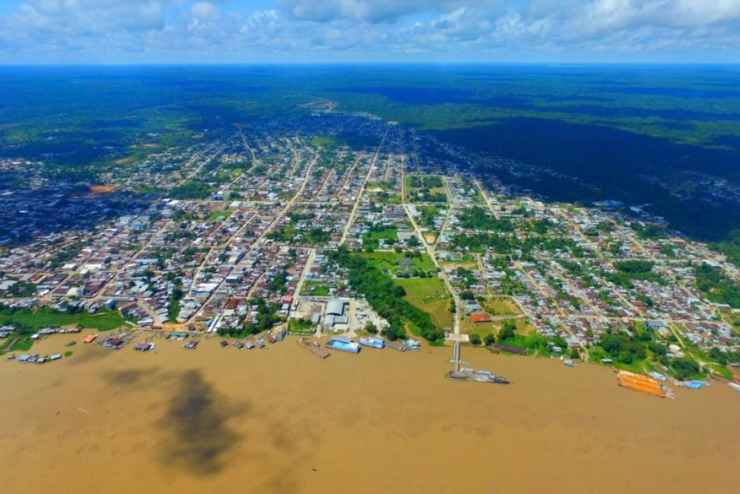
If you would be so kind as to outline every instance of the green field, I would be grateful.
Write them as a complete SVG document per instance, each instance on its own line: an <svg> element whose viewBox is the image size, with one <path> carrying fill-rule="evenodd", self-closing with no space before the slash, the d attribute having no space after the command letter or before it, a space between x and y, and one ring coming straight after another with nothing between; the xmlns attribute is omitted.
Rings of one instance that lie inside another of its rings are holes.
<svg viewBox="0 0 740 494"><path fill-rule="evenodd" d="M383 271L398 277L408 278L415 277L429 277L438 272L433 262L429 256L425 254L417 255L410 255L394 252L373 252L371 253L362 253L361 256Z"/></svg>
<svg viewBox="0 0 740 494"><path fill-rule="evenodd" d="M309 336L314 334L316 330L315 326L308 320L291 319L288 323L288 331L292 334L298 335Z"/></svg>
<svg viewBox="0 0 740 494"><path fill-rule="evenodd" d="M102 331L109 331L123 326L126 321L117 311L102 311L95 314L90 314L85 312L77 313L66 313L47 308L41 308L37 310L22 310L12 311L0 308L0 325L10 324L34 332L47 327L80 326L84 328Z"/></svg>
<svg viewBox="0 0 740 494"><path fill-rule="evenodd" d="M387 244L395 244L398 240L397 230L396 227L373 227L371 230L364 234L362 238L364 247L368 249L376 249L380 247L380 241L383 241Z"/></svg>
<svg viewBox="0 0 740 494"><path fill-rule="evenodd" d="M317 296L315 297L329 296L330 292L329 287L325 283L317 281L307 280L304 284L302 288L301 294L307 296Z"/></svg>
<svg viewBox="0 0 740 494"><path fill-rule="evenodd" d="M451 297L446 288L443 281L438 278L429 278L427 279L398 279L394 281L406 291L405 299L414 306L428 313L432 318L435 324L442 328L451 328L453 325L453 317L450 311L451 303Z"/></svg>
<svg viewBox="0 0 740 494"><path fill-rule="evenodd" d="M521 315L521 312L516 305L511 299L504 297L495 297L486 301L483 305L486 311L493 316L516 316Z"/></svg>
<svg viewBox="0 0 740 494"><path fill-rule="evenodd" d="M232 210L228 209L219 209L211 212L208 216L207 221L211 223L220 222L228 218L232 214Z"/></svg>

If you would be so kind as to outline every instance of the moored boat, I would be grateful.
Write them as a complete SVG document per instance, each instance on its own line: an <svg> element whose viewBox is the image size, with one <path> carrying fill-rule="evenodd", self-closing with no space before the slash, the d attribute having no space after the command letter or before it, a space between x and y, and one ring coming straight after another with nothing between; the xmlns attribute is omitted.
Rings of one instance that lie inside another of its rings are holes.
<svg viewBox="0 0 740 494"><path fill-rule="evenodd" d="M366 347L378 349L385 349L385 342L382 338L374 337L363 337L358 340L359 344Z"/></svg>
<svg viewBox="0 0 740 494"><path fill-rule="evenodd" d="M351 340L344 338L331 338L326 344L327 347L331 349L351 353L359 353L361 349L359 344Z"/></svg>

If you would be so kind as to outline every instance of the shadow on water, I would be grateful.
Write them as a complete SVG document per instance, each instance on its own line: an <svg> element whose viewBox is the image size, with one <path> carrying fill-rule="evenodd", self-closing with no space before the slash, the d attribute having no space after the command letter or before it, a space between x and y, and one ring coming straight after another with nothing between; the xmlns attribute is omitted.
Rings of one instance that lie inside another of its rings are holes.
<svg viewBox="0 0 740 494"><path fill-rule="evenodd" d="M81 351L76 351L73 357L69 361L71 365L83 365L101 360L113 354L113 351L105 349L98 345L87 345L85 349Z"/></svg>
<svg viewBox="0 0 740 494"><path fill-rule="evenodd" d="M153 368L135 369L136 368L117 370L105 372L102 376L105 382L108 384L120 387L129 387L138 385L147 379L158 376L158 368L152 367Z"/></svg>
<svg viewBox="0 0 740 494"><path fill-rule="evenodd" d="M241 442L244 438L228 425L229 420L242 416L248 412L250 407L243 405L236 405L220 394L203 377L200 370L188 370L179 379L176 392L159 424L168 434L160 453L161 463L181 469L197 476L209 476L219 474L225 466L227 454Z"/></svg>

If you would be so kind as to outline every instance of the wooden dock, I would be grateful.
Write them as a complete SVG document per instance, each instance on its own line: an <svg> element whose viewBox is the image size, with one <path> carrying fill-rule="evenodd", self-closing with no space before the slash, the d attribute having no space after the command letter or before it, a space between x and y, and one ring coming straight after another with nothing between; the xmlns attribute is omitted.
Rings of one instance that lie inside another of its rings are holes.
<svg viewBox="0 0 740 494"><path fill-rule="evenodd" d="M319 343L303 336L298 339L298 344L302 347L310 351L319 358L324 359L328 358L331 354L329 351L321 347Z"/></svg>

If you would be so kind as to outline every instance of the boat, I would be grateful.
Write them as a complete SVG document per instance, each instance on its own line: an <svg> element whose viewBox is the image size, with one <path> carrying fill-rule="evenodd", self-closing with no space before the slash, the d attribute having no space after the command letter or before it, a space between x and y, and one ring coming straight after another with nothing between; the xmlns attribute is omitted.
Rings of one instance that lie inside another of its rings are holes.
<svg viewBox="0 0 740 494"><path fill-rule="evenodd" d="M351 340L344 338L332 338L326 343L326 347L335 350L351 353L358 353L362 350L359 344Z"/></svg>
<svg viewBox="0 0 740 494"><path fill-rule="evenodd" d="M155 346L155 344L150 342L143 342L135 345L134 348L135 351L146 352L154 350Z"/></svg>
<svg viewBox="0 0 740 494"><path fill-rule="evenodd" d="M320 346L320 344L316 341L310 340L304 337L301 337L297 340L300 346L307 349L313 353L313 354L322 359L326 359L331 355L330 352Z"/></svg>
<svg viewBox="0 0 740 494"><path fill-rule="evenodd" d="M659 372L655 371L650 371L652 372L648 372L648 375L654 379L660 382L666 382L667 380L667 376Z"/></svg>
<svg viewBox="0 0 740 494"><path fill-rule="evenodd" d="M98 335L97 334L93 334L86 336L83 340L83 342L86 344L90 344L94 342L97 339Z"/></svg>
<svg viewBox="0 0 740 494"><path fill-rule="evenodd" d="M680 386L690 389L700 389L706 386L707 384L706 382L698 380L691 380L687 381L679 382Z"/></svg>
<svg viewBox="0 0 740 494"><path fill-rule="evenodd" d="M103 343L103 347L107 349L120 350L125 344L125 340L120 337L113 336L105 339Z"/></svg>
<svg viewBox="0 0 740 494"><path fill-rule="evenodd" d="M266 348L265 347L265 342L264 338L261 337L257 339L256 344L257 348L262 349Z"/></svg>
<svg viewBox="0 0 740 494"><path fill-rule="evenodd" d="M575 364L573 360L571 359L565 359L563 362L565 366L571 368L575 367Z"/></svg>
<svg viewBox="0 0 740 494"><path fill-rule="evenodd" d="M501 384L510 384L509 380L490 371L486 370L477 370L470 368L462 367L463 363L461 356L461 348L459 342L455 342L453 346L453 354L450 362L455 367L447 373L447 377L454 380L463 381L470 381L482 383Z"/></svg>
<svg viewBox="0 0 740 494"><path fill-rule="evenodd" d="M221 347L225 348L229 346L229 344L226 340L222 340L220 343Z"/></svg>
<svg viewBox="0 0 740 494"><path fill-rule="evenodd" d="M58 353L57 353L49 356L48 359L50 361L54 361L58 360L62 358L62 355Z"/></svg>
<svg viewBox="0 0 740 494"><path fill-rule="evenodd" d="M483 383L500 384L510 384L509 380L501 376L498 376L494 373L487 370L477 370L466 368L461 368L463 369L452 370L448 372L447 377L452 379L466 381L471 381Z"/></svg>
<svg viewBox="0 0 740 494"><path fill-rule="evenodd" d="M363 337L358 340L359 344L366 347L378 349L385 349L385 342L382 338L374 337Z"/></svg>
<svg viewBox="0 0 740 494"><path fill-rule="evenodd" d="M244 348L244 344L241 342L236 342L232 345L236 348L240 350Z"/></svg>
<svg viewBox="0 0 740 494"><path fill-rule="evenodd" d="M617 374L617 379L618 385L632 390L641 392L664 398L669 396L667 389L661 382L651 377L626 371L619 371Z"/></svg>
<svg viewBox="0 0 740 494"><path fill-rule="evenodd" d="M409 339L404 341L404 345L407 351L417 351L421 350L421 344L420 342L416 340Z"/></svg>
<svg viewBox="0 0 740 494"><path fill-rule="evenodd" d="M729 382L728 385L733 389L736 391L740 392L740 384L733 382Z"/></svg>
<svg viewBox="0 0 740 494"><path fill-rule="evenodd" d="M407 351L407 347L402 343L398 341L387 342L387 347L400 352L405 352Z"/></svg>
<svg viewBox="0 0 740 494"><path fill-rule="evenodd" d="M269 342L274 344L283 341L287 335L287 329L283 328L271 334L270 334L268 338Z"/></svg>
<svg viewBox="0 0 740 494"><path fill-rule="evenodd" d="M194 350L198 347L199 343L199 341L195 340L191 340L193 341L190 341L184 345L184 348L188 350Z"/></svg>

